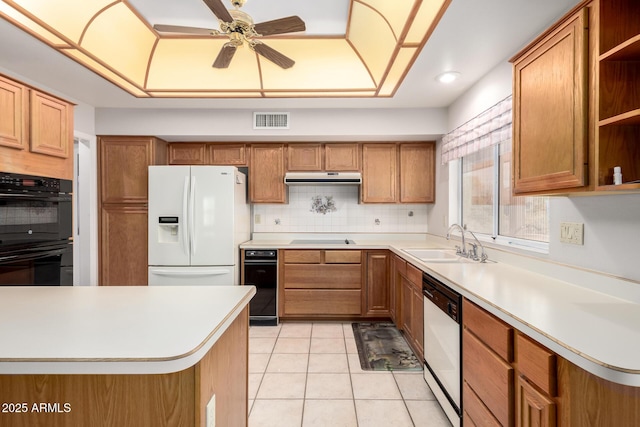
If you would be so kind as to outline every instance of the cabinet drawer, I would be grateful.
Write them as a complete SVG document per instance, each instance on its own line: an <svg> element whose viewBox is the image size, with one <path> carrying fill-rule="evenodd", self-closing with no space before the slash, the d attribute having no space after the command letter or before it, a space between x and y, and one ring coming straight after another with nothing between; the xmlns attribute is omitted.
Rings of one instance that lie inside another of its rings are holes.
<svg viewBox="0 0 640 427"><path fill-rule="evenodd" d="M319 264L321 261L321 250L285 250L284 253L284 263L294 263L315 264Z"/></svg>
<svg viewBox="0 0 640 427"><path fill-rule="evenodd" d="M501 357L508 362L513 362L513 328L479 307L465 299L463 302L463 311L464 327L470 330L484 343Z"/></svg>
<svg viewBox="0 0 640 427"><path fill-rule="evenodd" d="M362 274L360 264L284 264L284 288L289 289L294 288L298 289L302 288L307 289L361 289L362 283Z"/></svg>
<svg viewBox="0 0 640 427"><path fill-rule="evenodd" d="M492 427L500 427L500 424L487 408L477 395L469 386L465 381L463 384L464 418L465 427L469 421L472 425Z"/></svg>
<svg viewBox="0 0 640 427"><path fill-rule="evenodd" d="M514 369L489 349L472 334L466 328L463 332L463 370L464 380L471 388L497 420L504 426L512 426L514 419Z"/></svg>
<svg viewBox="0 0 640 427"><path fill-rule="evenodd" d="M332 263L336 263L351 264L349 263L357 264L361 264L361 251L345 250L326 250L325 253L325 263L329 264Z"/></svg>
<svg viewBox="0 0 640 427"><path fill-rule="evenodd" d="M422 271L417 268L411 264L407 263L406 271L406 275L410 282L412 282L413 286L422 290Z"/></svg>
<svg viewBox="0 0 640 427"><path fill-rule="evenodd" d="M557 388L556 385L556 356L554 353L523 335L518 333L516 338L517 346L517 364L519 372L527 378L532 383L551 396L555 396Z"/></svg>
<svg viewBox="0 0 640 427"><path fill-rule="evenodd" d="M286 289L284 292L284 315L361 315L361 290L310 290Z"/></svg>

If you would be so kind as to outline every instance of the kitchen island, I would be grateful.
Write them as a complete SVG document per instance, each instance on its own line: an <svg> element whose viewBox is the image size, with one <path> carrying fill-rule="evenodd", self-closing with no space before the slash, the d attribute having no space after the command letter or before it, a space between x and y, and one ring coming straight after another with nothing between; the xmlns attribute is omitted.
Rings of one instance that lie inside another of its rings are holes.
<svg viewBox="0 0 640 427"><path fill-rule="evenodd" d="M0 425L9 427L28 426L204 426L214 415L217 425L245 426L247 422L248 342L248 303L256 291L253 287L236 286L182 287L11 287L0 288L0 411Z"/></svg>

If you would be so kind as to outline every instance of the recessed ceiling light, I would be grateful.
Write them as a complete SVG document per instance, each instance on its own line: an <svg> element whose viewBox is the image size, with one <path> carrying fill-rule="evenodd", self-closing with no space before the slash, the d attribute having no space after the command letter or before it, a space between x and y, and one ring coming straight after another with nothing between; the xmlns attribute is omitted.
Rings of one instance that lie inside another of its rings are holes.
<svg viewBox="0 0 640 427"><path fill-rule="evenodd" d="M446 84L451 83L459 78L461 74L459 72L453 71L448 71L441 74L440 74L435 78L438 82Z"/></svg>

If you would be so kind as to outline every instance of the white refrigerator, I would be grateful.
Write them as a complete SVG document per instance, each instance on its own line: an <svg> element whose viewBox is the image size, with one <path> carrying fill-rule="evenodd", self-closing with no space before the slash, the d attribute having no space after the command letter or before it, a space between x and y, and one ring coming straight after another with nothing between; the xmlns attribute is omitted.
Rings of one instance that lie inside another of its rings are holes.
<svg viewBox="0 0 640 427"><path fill-rule="evenodd" d="M149 166L148 247L148 285L236 285L240 283L239 264L239 244L250 239L250 209L246 199L246 177L233 166Z"/></svg>

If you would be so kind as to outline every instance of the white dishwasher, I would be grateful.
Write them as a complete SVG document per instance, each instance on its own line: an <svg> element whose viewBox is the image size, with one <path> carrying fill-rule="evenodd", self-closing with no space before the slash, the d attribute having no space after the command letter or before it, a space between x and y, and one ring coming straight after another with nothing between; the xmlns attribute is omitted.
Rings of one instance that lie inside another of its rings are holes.
<svg viewBox="0 0 640 427"><path fill-rule="evenodd" d="M424 377L453 426L458 427L461 423L462 406L461 397L462 380L461 371L461 295L427 274L423 272L424 320L424 354L425 362Z"/></svg>

